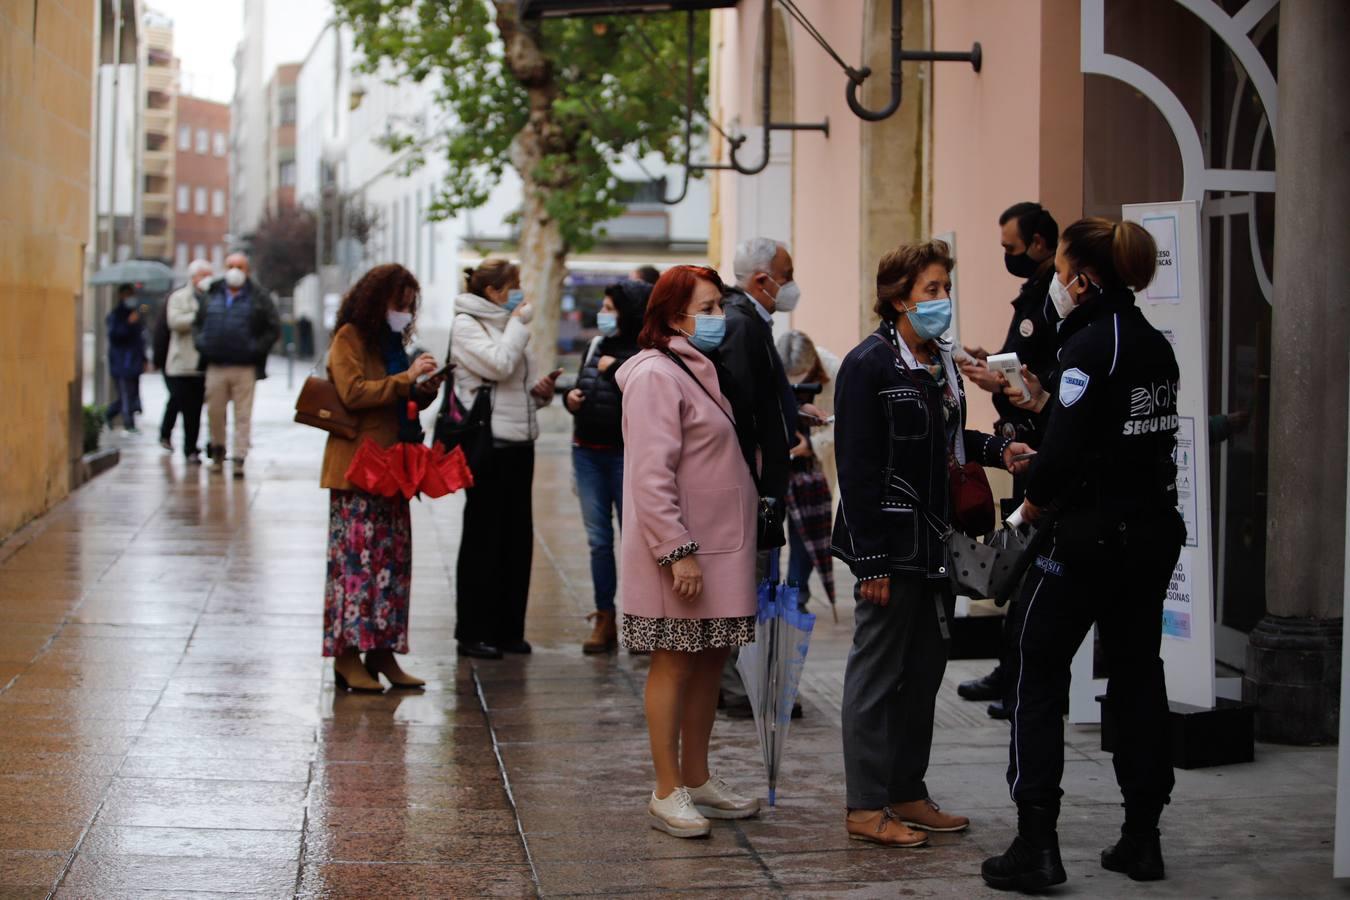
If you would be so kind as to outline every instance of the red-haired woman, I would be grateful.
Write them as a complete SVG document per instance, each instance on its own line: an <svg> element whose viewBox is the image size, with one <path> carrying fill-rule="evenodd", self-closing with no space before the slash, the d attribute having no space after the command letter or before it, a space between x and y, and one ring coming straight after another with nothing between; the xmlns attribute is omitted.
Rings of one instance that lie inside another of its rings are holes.
<svg viewBox="0 0 1350 900"><path fill-rule="evenodd" d="M623 491L622 578L622 640L630 649L653 652L644 699L657 784L648 806L652 826L680 838L708 835L710 818L735 819L756 815L759 801L741 796L708 770L708 747L716 710L721 670L731 648L752 642L755 607L755 518L758 493L739 443L730 404L721 392L713 355L725 332L721 281L711 269L683 266L666 271L653 288L638 343L642 350L621 368L616 377L623 394L623 433L626 449Z"/></svg>
<svg viewBox="0 0 1350 900"><path fill-rule="evenodd" d="M408 501L401 496L381 497L355 489L345 474L360 443L367 438L386 448L402 438L421 440L420 428L403 413L410 397L423 408L435 398L441 378L415 385L416 377L436 371L438 363L426 353L411 362L405 349L419 305L419 283L407 269L394 263L371 268L344 297L329 353L328 374L344 406L359 418L356 439L328 436L320 487L330 489L330 515L324 625L323 656L335 658L335 680L339 688L360 691L381 691L380 674L395 687L418 688L425 683L400 669L393 653L408 653L407 627L411 573L411 531Z"/></svg>

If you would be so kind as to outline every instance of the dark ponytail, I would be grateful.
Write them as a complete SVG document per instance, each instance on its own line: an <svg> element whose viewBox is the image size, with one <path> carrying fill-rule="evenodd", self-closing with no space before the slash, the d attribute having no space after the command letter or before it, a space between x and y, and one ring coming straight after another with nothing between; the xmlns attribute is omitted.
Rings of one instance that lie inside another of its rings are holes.
<svg viewBox="0 0 1350 900"><path fill-rule="evenodd" d="M1090 268L1102 279L1104 287L1124 286L1136 291L1142 291L1152 282L1157 266L1157 249L1155 241L1146 229L1134 222L1116 222L1100 217L1086 217L1065 228L1061 239L1066 255L1077 267Z"/></svg>

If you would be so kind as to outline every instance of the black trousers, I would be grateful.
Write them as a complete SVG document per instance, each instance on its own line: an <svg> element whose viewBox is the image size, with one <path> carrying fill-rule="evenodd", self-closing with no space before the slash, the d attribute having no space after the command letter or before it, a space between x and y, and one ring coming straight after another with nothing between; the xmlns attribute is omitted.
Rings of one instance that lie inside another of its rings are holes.
<svg viewBox="0 0 1350 900"><path fill-rule="evenodd" d="M857 592L853 644L846 664L843 699L842 730L847 800L849 809L875 810L890 804L926 799L929 795L925 780L931 753L936 700L948 659L949 643L943 632L943 621L949 621L954 600L948 591L917 576L892 577L890 601L885 607L862 600Z"/></svg>
<svg viewBox="0 0 1350 900"><path fill-rule="evenodd" d="M201 414L204 402L205 380L202 376L166 376L165 380L169 395L160 429L160 439L170 440L179 414L182 415L185 438L183 449L185 457L199 452Z"/></svg>
<svg viewBox="0 0 1350 900"><path fill-rule="evenodd" d="M1184 526L1175 511L1168 510L1109 529L1112 538L1104 545L1083 536L1095 530L1065 523L1057 527L1049 548L1036 561L1010 614L1013 644L1008 655L1011 738L1008 778L1012 797L1018 804L1058 805L1064 764L1063 711L1068 699L1071 659L1094 622L1097 626L1108 669L1107 703L1117 723L1119 738L1112 762L1128 813L1152 810L1154 819L1170 798L1174 778L1171 764L1166 686L1160 654L1163 600L1184 539Z"/></svg>
<svg viewBox="0 0 1350 900"><path fill-rule="evenodd" d="M533 443L493 447L474 471L475 486L467 490L457 571L457 612L456 639L462 642L486 642L494 645L523 640L533 552L532 486L535 458Z"/></svg>

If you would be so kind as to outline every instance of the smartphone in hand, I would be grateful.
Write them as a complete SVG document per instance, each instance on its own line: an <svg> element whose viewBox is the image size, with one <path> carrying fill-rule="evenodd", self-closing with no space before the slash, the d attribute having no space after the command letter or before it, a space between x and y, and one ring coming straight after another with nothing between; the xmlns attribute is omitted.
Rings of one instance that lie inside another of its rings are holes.
<svg viewBox="0 0 1350 900"><path fill-rule="evenodd" d="M417 385L422 385L434 379L440 378L450 372L456 365L452 363L448 363L433 372L424 374L417 377L414 383Z"/></svg>

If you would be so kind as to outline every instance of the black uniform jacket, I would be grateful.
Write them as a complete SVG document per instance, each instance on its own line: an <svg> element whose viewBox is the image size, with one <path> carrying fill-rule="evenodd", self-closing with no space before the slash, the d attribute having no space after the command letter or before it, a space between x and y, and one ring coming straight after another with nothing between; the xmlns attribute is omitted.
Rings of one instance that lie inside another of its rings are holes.
<svg viewBox="0 0 1350 900"><path fill-rule="evenodd" d="M943 389L926 370L907 368L892 342L890 326L883 324L845 357L835 381L835 430L840 499L832 540L832 554L845 562L861 581L902 574L938 579L947 579L943 541L950 519L951 500L947 442L942 410ZM967 460L1002 468L1007 439L963 428L961 438ZM963 427L966 403L963 383L956 375Z"/></svg>
<svg viewBox="0 0 1350 900"><path fill-rule="evenodd" d="M726 336L715 357L721 369L720 376L730 384L723 384L724 392L732 403L743 446L752 441L756 452L747 455L760 463L755 475L761 496L773 498L781 504L786 496L789 472L789 451L795 440L797 413L788 382L774 343L772 329L755 308L757 302L741 290L732 288L723 299L726 321Z"/></svg>
<svg viewBox="0 0 1350 900"><path fill-rule="evenodd" d="M1065 514L1092 509L1104 525L1121 522L1132 516L1176 506L1174 454L1178 424L1179 369L1169 340L1147 321L1128 288L1116 287L1083 303L1060 325L1059 380L1056 394L1049 406L1048 426L1028 476L1027 498L1042 508L1054 502Z"/></svg>
<svg viewBox="0 0 1350 900"><path fill-rule="evenodd" d="M1013 313L1008 332L999 353L1016 353L1022 363L1028 367L1047 388L1053 384L1058 367L1057 354L1059 343L1057 332L1060 321L1058 314L1048 296L1050 278L1054 277L1054 268L1049 266L1025 282L1018 295L1012 302ZM1047 417L1017 407L1000 391L993 394L993 403L999 415L994 431L1007 437L1025 442L1036 448L1044 431Z"/></svg>

